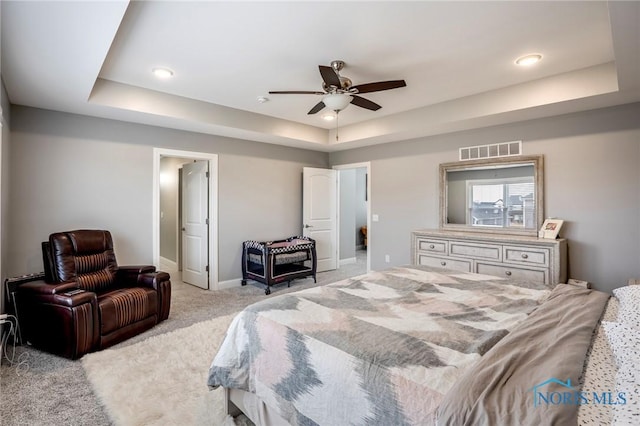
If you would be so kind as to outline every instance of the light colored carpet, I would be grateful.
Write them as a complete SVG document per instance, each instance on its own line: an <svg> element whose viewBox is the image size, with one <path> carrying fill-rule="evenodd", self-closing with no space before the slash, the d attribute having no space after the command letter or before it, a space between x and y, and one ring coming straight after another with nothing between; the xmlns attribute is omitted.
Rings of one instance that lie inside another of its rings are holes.
<svg viewBox="0 0 640 426"><path fill-rule="evenodd" d="M72 361L43 352L29 346L17 347L17 356L28 356L26 365L29 369L20 371L7 363L0 363L0 424L9 426L18 425L31 425L46 426L73 425L111 426L116 422L107 411L104 404L89 380L80 360ZM285 283L273 287L271 296L264 296L264 285L252 282L246 286L217 291L207 291L181 282L179 273L171 270L172 288L171 312L169 318L147 331L115 346L111 350L120 350L158 336L188 327L195 324L235 313L252 303L282 294L322 285L366 272L366 251L357 251L357 263L345 265L338 270L318 273L317 284L310 278L294 281L288 289ZM151 385L147 390L151 398L158 387ZM204 369L205 375L208 370L210 359ZM115 388L114 393L123 393L119 388Z"/></svg>
<svg viewBox="0 0 640 426"><path fill-rule="evenodd" d="M209 366L234 315L233 314L201 322L188 327L153 337L132 345L116 349L109 349L82 357L82 364L93 389L112 420L117 426L158 425L222 425L225 420L224 391L220 388L210 391L206 384Z"/></svg>

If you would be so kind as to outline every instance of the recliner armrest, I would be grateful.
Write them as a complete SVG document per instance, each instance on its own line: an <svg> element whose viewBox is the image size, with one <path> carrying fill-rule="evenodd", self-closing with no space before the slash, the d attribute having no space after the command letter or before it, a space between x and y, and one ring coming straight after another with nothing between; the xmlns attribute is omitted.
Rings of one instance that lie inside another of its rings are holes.
<svg viewBox="0 0 640 426"><path fill-rule="evenodd" d="M168 318L170 310L171 294L171 287L170 276L167 272L158 271L138 275L138 285L145 287L152 288L158 292L158 322L162 321Z"/></svg>
<svg viewBox="0 0 640 426"><path fill-rule="evenodd" d="M18 292L27 297L32 297L36 298L40 301L70 307L77 306L83 303L88 303L97 298L94 292L84 291L74 294L65 294L68 292L79 289L78 285L75 281L71 281L53 284L47 283L45 281L39 280L26 283L20 285Z"/></svg>
<svg viewBox="0 0 640 426"><path fill-rule="evenodd" d="M138 285L139 277L141 274L152 273L156 271L155 266L151 265L132 265L130 266L121 266L116 270L116 274L115 279L118 285L124 287L132 287Z"/></svg>
<svg viewBox="0 0 640 426"><path fill-rule="evenodd" d="M73 281L68 281L57 283L48 283L43 280L37 280L22 284L18 287L21 290L27 291L34 294L58 294L79 288L77 282Z"/></svg>
<svg viewBox="0 0 640 426"><path fill-rule="evenodd" d="M72 307L80 305L84 303L90 303L95 300L97 304L97 297L96 293L88 291L83 291L83 292L71 295L60 294L56 294L54 297L55 302L59 305L63 305L65 306Z"/></svg>
<svg viewBox="0 0 640 426"><path fill-rule="evenodd" d="M169 281L170 277L168 273L161 271L146 273L138 275L138 280L137 285L147 287L157 290L160 283Z"/></svg>
<svg viewBox="0 0 640 426"><path fill-rule="evenodd" d="M20 314L20 326L27 341L37 347L72 359L76 359L93 350L98 343L100 326L97 297L95 292L78 289L76 281L52 284L41 281L34 281L19 286L17 293L17 302ZM72 290L82 290L77 293Z"/></svg>
<svg viewBox="0 0 640 426"><path fill-rule="evenodd" d="M135 271L140 274L143 273L151 272L155 272L156 271L156 267L152 265L128 265L126 266L119 266L118 269L121 270L131 271Z"/></svg>

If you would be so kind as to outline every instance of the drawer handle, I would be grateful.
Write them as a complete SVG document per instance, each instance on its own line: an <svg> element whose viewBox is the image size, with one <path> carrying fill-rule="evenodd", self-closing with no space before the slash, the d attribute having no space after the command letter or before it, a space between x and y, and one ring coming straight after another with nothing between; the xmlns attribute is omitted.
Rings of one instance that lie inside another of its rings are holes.
<svg viewBox="0 0 640 426"><path fill-rule="evenodd" d="M512 274L512 272L510 271L505 271L505 273L507 276L511 276Z"/></svg>
<svg viewBox="0 0 640 426"><path fill-rule="evenodd" d="M522 253L521 256L523 259L527 259L528 257L529 256L525 253Z"/></svg>
<svg viewBox="0 0 640 426"><path fill-rule="evenodd" d="M439 263L443 266L446 266L446 261L442 261Z"/></svg>
<svg viewBox="0 0 640 426"><path fill-rule="evenodd" d="M430 244L429 247L430 249L434 249L435 247L435 245L434 244Z"/></svg>

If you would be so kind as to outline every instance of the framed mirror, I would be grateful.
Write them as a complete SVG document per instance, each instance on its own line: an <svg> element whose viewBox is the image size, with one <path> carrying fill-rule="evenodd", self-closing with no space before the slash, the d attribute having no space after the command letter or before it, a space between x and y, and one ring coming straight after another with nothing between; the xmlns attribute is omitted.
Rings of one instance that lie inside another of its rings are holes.
<svg viewBox="0 0 640 426"><path fill-rule="evenodd" d="M440 229L508 234L535 235L544 220L543 156L518 156L447 163L440 164Z"/></svg>

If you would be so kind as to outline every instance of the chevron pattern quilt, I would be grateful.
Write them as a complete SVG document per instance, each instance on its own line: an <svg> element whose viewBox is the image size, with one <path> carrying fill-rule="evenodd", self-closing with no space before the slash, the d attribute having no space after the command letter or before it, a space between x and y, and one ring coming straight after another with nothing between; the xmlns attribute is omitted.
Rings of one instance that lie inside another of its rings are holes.
<svg viewBox="0 0 640 426"><path fill-rule="evenodd" d="M208 383L210 387L236 388L254 393L292 425L427 425L433 423L435 412L444 395L464 372L539 305L551 291L544 284L511 282L497 277L416 266L393 268L294 293L269 298L248 307L235 317L209 371Z"/></svg>

